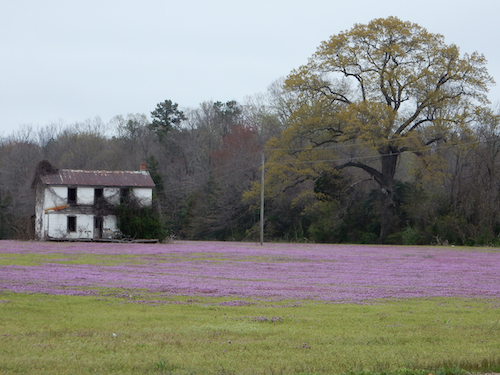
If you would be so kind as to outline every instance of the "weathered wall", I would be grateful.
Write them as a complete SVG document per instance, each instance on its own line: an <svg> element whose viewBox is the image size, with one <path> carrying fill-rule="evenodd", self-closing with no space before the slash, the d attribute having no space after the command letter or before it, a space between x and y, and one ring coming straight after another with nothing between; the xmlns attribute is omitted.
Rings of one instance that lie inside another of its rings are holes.
<svg viewBox="0 0 500 375"><path fill-rule="evenodd" d="M91 239L96 237L94 225L94 213L92 208L95 200L95 187L77 187L76 195L77 195L76 205L68 206L68 186L49 186L44 189L40 199L36 203L36 219L35 226L36 234L39 239L50 238L73 239ZM109 238L118 230L116 217L112 215L103 216L103 230L102 234L104 238ZM143 206L152 205L152 189L148 188L133 188L132 193ZM116 205L120 203L120 188L116 187L103 188L103 196L109 202ZM76 231L72 232L68 232L68 216L76 216Z"/></svg>
<svg viewBox="0 0 500 375"><path fill-rule="evenodd" d="M143 206L147 206L152 205L152 189L148 188L134 188L133 191L134 196L136 197Z"/></svg>

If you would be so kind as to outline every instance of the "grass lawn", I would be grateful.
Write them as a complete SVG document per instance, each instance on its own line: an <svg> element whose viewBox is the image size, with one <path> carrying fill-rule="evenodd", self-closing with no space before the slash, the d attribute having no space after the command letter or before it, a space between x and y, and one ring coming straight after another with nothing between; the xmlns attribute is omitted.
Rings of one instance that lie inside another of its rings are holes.
<svg viewBox="0 0 500 375"><path fill-rule="evenodd" d="M214 300L168 303L153 305L123 298L4 293L0 295L0 373L5 374L237 374L328 374L368 372L373 373L460 373L460 369L475 372L499 371L500 367L500 301L449 298L379 301L372 304L344 304L313 302L301 303L287 302L241 306L224 306Z"/></svg>

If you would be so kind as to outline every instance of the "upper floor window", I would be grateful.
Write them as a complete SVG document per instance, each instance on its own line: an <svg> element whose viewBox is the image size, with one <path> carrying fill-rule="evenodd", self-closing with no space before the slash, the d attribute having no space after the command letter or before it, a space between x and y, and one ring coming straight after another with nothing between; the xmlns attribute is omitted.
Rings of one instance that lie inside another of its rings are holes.
<svg viewBox="0 0 500 375"><path fill-rule="evenodd" d="M94 193L94 202L96 203L99 199L103 198L103 188L95 188Z"/></svg>
<svg viewBox="0 0 500 375"><path fill-rule="evenodd" d="M77 188L68 188L68 196L67 203L71 205L76 205L77 203Z"/></svg>
<svg viewBox="0 0 500 375"><path fill-rule="evenodd" d="M130 188L124 188L120 189L120 203L122 204L127 203L130 201L131 195L130 197L131 193Z"/></svg>

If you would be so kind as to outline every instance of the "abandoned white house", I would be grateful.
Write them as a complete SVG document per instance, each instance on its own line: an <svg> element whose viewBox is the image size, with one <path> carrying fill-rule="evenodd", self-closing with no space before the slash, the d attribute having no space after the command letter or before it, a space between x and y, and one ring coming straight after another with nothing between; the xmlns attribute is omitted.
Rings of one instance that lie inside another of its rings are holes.
<svg viewBox="0 0 500 375"><path fill-rule="evenodd" d="M133 198L142 206L152 205L152 192L155 185L149 173L145 169L145 165L141 165L141 171L95 171L63 169L59 170L51 166L46 160L39 164L33 184L35 191L35 234L40 240L61 239L71 240L76 239L92 240L115 237L119 232L117 218L114 214L113 208L126 200Z"/></svg>

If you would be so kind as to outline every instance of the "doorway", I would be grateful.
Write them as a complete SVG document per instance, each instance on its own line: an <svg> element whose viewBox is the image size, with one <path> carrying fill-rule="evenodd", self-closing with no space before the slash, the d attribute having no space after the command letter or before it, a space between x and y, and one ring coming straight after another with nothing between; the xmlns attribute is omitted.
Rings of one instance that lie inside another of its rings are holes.
<svg viewBox="0 0 500 375"><path fill-rule="evenodd" d="M102 239L103 229L103 217L99 216L95 216L97 217L94 217L94 239Z"/></svg>

